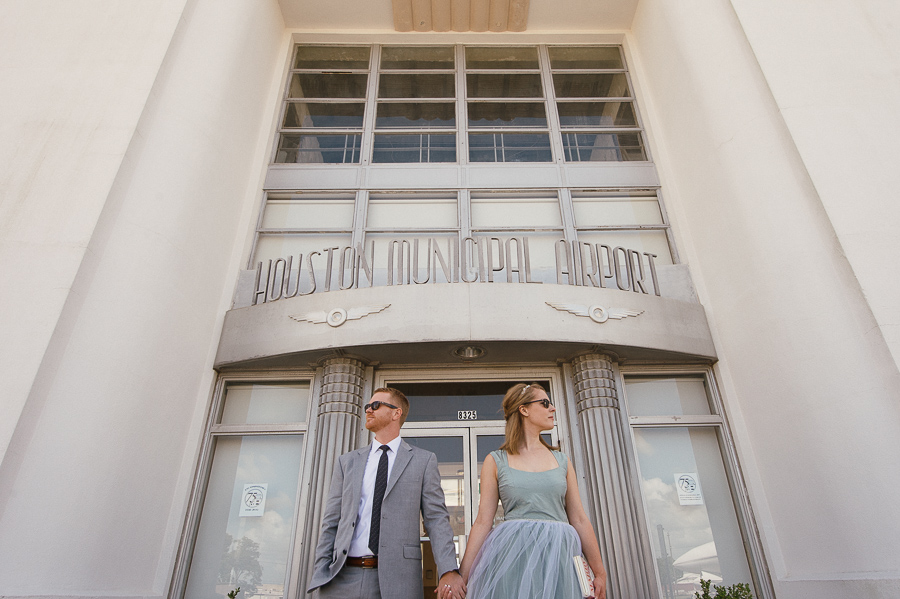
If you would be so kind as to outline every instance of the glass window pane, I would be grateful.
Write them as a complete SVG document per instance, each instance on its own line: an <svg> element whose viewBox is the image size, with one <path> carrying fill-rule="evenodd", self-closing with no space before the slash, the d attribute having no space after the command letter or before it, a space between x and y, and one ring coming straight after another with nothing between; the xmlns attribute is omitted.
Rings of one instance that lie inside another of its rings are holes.
<svg viewBox="0 0 900 599"><path fill-rule="evenodd" d="M360 157L361 134L333 135L309 135L283 134L281 138L275 161L277 163L359 163Z"/></svg>
<svg viewBox="0 0 900 599"><path fill-rule="evenodd" d="M632 103L627 101L620 102L561 102L557 104L561 127L586 126L623 127L637 126L636 119Z"/></svg>
<svg viewBox="0 0 900 599"><path fill-rule="evenodd" d="M467 69L539 69L537 47L488 46L490 47L465 47L466 65Z"/></svg>
<svg viewBox="0 0 900 599"><path fill-rule="evenodd" d="M373 163L444 163L456 161L456 139L455 134L379 134L374 137Z"/></svg>
<svg viewBox="0 0 900 599"><path fill-rule="evenodd" d="M407 196L393 196L386 194L372 194L368 203L367 220L367 227L399 230L406 229L454 228L458 227L457 204L455 196L432 198L418 198Z"/></svg>
<svg viewBox="0 0 900 599"><path fill-rule="evenodd" d="M269 196L266 205L261 228L270 229L316 229L331 228L351 230L355 205L354 197L350 195L312 195L308 195L287 197Z"/></svg>
<svg viewBox="0 0 900 599"><path fill-rule="evenodd" d="M507 103L469 102L468 107L468 121L470 127L547 127L547 121L544 103Z"/></svg>
<svg viewBox="0 0 900 599"><path fill-rule="evenodd" d="M438 436L421 437L403 436L403 440L411 445L434 453L437 457L438 465L445 501L450 517L450 522L454 537L465 535L465 511L466 507L464 446L462 436L436 437ZM428 536L420 517L420 536Z"/></svg>
<svg viewBox="0 0 900 599"><path fill-rule="evenodd" d="M578 241L606 245L612 248L621 247L641 252L648 252L656 255L654 262L657 266L673 264L667 241L665 231L636 231L628 231L578 232ZM644 258L645 281L650 281L649 266Z"/></svg>
<svg viewBox="0 0 900 599"><path fill-rule="evenodd" d="M627 225L650 225L663 224L657 197L652 193L641 193L635 192L631 194L573 194L573 205L576 226L581 227Z"/></svg>
<svg viewBox="0 0 900 599"><path fill-rule="evenodd" d="M393 261L390 272L394 285L433 282L440 283L449 282L453 277L451 258L457 250L458 240L458 233L428 233L404 231L388 233L366 233L367 252L370 243L374 242L374 286L388 285L388 272L389 258ZM360 275L362 287L365 275ZM366 278L364 284L369 285Z"/></svg>
<svg viewBox="0 0 900 599"><path fill-rule="evenodd" d="M370 50L368 46L349 47L331 46L298 46L295 57L294 68L299 69L366 69L369 65Z"/></svg>
<svg viewBox="0 0 900 599"><path fill-rule="evenodd" d="M650 526L652 550L659 566L661 586L687 598L700 589L699 578L712 579L722 586L744 583L753 584L728 481L720 452L716 430L709 428L668 427L633 429L642 481L642 489Z"/></svg>
<svg viewBox="0 0 900 599"><path fill-rule="evenodd" d="M288 102L286 109L283 124L283 128L361 128L363 125L364 103L332 103L326 104L322 103Z"/></svg>
<svg viewBox="0 0 900 599"><path fill-rule="evenodd" d="M493 98L506 97L543 97L541 78L539 74L528 74L482 73L480 74L470 74L466 75L467 89L467 97Z"/></svg>
<svg viewBox="0 0 900 599"><path fill-rule="evenodd" d="M553 69L615 69L624 68L618 47L610 46L578 47L552 46L549 49L550 62Z"/></svg>
<svg viewBox="0 0 900 599"><path fill-rule="evenodd" d="M440 127L455 127L456 119L455 104L451 103L379 103L375 123L375 128L398 128L421 127L433 128Z"/></svg>
<svg viewBox="0 0 900 599"><path fill-rule="evenodd" d="M300 383L231 383L227 385L224 406L220 423L225 424L272 424L306 422L308 413L310 385L306 382Z"/></svg>
<svg viewBox="0 0 900 599"><path fill-rule="evenodd" d="M554 87L557 97L562 98L589 97L631 97L625 73L597 74L591 74L557 73L553 75Z"/></svg>
<svg viewBox="0 0 900 599"><path fill-rule="evenodd" d="M227 592L239 586L248 597L265 591L267 596L284 597L295 512L303 444L303 435L274 436L218 437L216 444L196 542L191 560L185 597L224 598ZM242 508L247 498L264 499L259 514L248 515Z"/></svg>
<svg viewBox="0 0 900 599"><path fill-rule="evenodd" d="M543 133L523 134L498 133L494 134L469 134L470 154L470 162L552 162L552 156L549 134Z"/></svg>
<svg viewBox="0 0 900 599"><path fill-rule="evenodd" d="M455 85L453 73L441 74L407 74L398 73L394 74L380 74L378 97L383 98L455 98Z"/></svg>
<svg viewBox="0 0 900 599"><path fill-rule="evenodd" d="M563 133L562 137L566 161L643 161L647 159L640 133Z"/></svg>
<svg viewBox="0 0 900 599"><path fill-rule="evenodd" d="M471 200L471 219L473 228L518 227L526 228L535 227L549 227L562 226L559 202L556 197L498 197L491 195L483 197L473 196Z"/></svg>
<svg viewBox="0 0 900 599"><path fill-rule="evenodd" d="M292 75L289 88L289 98L364 98L366 93L367 79L367 74L327 73L297 73Z"/></svg>
<svg viewBox="0 0 900 599"><path fill-rule="evenodd" d="M691 377L644 377L628 376L625 380L629 414L633 416L655 416L708 415L712 413L705 378L701 376Z"/></svg>
<svg viewBox="0 0 900 599"><path fill-rule="evenodd" d="M325 249L334 247L343 248L351 245L351 238L350 234L342 235L311 235L289 234L260 234L256 249L255 260L251 267L255 268L258 261L263 263L264 275L268 259L275 261L280 258L294 257L292 268L293 272L291 279L296 283L297 259L297 254L303 254L303 279L305 284L307 276L307 262L310 258L310 252L319 252L318 256L313 257L314 262L317 272L324 272L327 255ZM336 260L338 250L334 250Z"/></svg>
<svg viewBox="0 0 900 599"><path fill-rule="evenodd" d="M381 69L452 69L454 65L454 47L446 47L399 46L397 47L383 47L381 57Z"/></svg>
<svg viewBox="0 0 900 599"><path fill-rule="evenodd" d="M517 381L460 381L433 383L423 382L409 383L393 382L389 385L402 391L410 401L410 410L408 421L413 422L446 421L457 421L459 410L475 411L480 422L485 420L503 422L502 400L507 390L514 385Z"/></svg>

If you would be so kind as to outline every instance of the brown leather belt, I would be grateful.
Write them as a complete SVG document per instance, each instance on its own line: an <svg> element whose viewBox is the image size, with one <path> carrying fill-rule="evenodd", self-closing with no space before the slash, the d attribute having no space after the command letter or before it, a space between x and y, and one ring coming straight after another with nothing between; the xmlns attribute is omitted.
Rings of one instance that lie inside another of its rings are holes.
<svg viewBox="0 0 900 599"><path fill-rule="evenodd" d="M349 566L365 568L377 568L378 562L378 556L356 557L350 557L348 556L345 563Z"/></svg>

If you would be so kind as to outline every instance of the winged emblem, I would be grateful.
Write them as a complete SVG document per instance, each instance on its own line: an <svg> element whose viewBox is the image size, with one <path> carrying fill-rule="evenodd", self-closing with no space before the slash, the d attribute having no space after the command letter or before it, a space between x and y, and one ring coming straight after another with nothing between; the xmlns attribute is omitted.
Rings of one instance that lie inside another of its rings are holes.
<svg viewBox="0 0 900 599"><path fill-rule="evenodd" d="M353 308L346 310L342 308L336 308L329 311L320 311L312 312L302 315L294 315L288 316L293 320L300 322L308 322L316 324L326 323L333 327L340 326L349 320L357 320L369 315L380 312L387 308L392 304L385 304L383 305L365 306Z"/></svg>
<svg viewBox="0 0 900 599"><path fill-rule="evenodd" d="M586 306L577 304L565 303L544 302L548 305L560 311L564 311L579 316L588 317L596 323L603 323L610 319L620 320L629 317L635 317L645 312L621 308L606 308L600 305Z"/></svg>

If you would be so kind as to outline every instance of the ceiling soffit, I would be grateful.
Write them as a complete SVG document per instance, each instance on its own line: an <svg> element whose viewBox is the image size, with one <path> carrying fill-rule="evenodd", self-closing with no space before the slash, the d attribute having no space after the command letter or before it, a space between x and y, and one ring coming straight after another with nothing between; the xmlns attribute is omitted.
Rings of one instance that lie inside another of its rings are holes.
<svg viewBox="0 0 900 599"><path fill-rule="evenodd" d="M411 31L424 32L434 31L439 32L456 31L491 32L521 32L526 30L528 18L529 0L392 0L394 30L401 32Z"/></svg>

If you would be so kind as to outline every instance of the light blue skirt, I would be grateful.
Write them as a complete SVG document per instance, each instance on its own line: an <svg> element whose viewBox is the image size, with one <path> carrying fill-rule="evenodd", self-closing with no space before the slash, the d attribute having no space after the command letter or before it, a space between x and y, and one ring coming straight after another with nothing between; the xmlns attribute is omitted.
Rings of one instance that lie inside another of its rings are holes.
<svg viewBox="0 0 900 599"><path fill-rule="evenodd" d="M567 523L555 521L518 519L505 521L492 530L478 554L469 577L467 599L578 599L582 597L572 557L581 554L580 540L574 528Z"/></svg>

